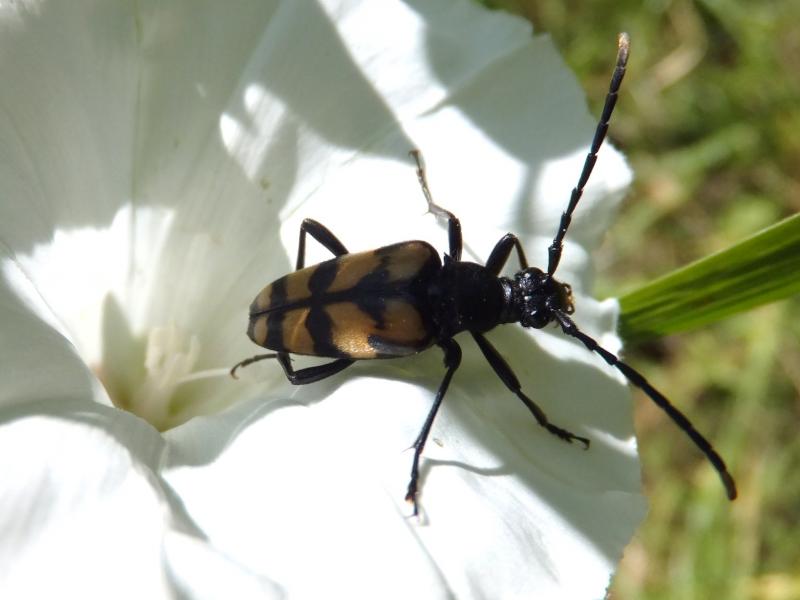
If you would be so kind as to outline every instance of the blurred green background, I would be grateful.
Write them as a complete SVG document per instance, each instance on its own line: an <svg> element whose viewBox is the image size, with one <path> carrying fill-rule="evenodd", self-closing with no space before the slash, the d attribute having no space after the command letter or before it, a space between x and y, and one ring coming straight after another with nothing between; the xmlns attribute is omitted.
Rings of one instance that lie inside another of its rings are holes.
<svg viewBox="0 0 800 600"><path fill-rule="evenodd" d="M533 23L537 33L548 32L582 83L594 113L599 115L615 56L618 31L631 34L631 58L609 137L629 158L636 180L598 256L598 297L619 296L656 277L726 247L779 220L800 211L800 1L665 0L635 1L494 0L483 3L522 15ZM689 441L644 395L637 393L636 425L640 443L645 485L651 508L648 518L629 547L609 593L612 598L679 599L800 599L800 310L800 299L793 297L694 331L626 347L626 357L686 412L726 459L739 487L739 499L728 503L715 473Z"/></svg>

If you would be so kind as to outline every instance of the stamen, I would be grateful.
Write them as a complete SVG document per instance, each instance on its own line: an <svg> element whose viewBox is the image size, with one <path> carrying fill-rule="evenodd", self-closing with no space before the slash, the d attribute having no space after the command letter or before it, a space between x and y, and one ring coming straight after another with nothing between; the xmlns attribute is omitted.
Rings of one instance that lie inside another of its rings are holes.
<svg viewBox="0 0 800 600"><path fill-rule="evenodd" d="M171 399L178 385L186 382L188 377L192 377L192 370L199 356L201 346L196 334L188 336L173 324L163 327L153 327L148 334L144 365L146 373L143 380L132 395L131 411L145 419L161 430L167 426L170 414Z"/></svg>

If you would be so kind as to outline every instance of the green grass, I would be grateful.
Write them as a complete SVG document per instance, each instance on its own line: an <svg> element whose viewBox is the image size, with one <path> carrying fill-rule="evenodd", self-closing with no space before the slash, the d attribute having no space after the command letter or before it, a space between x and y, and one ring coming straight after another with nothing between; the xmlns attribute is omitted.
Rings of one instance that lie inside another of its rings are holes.
<svg viewBox="0 0 800 600"><path fill-rule="evenodd" d="M583 84L594 113L599 114L616 50L616 33L626 31L632 36L631 60L609 136L626 153L637 180L598 256L599 296L620 296L703 257L720 251L800 210L800 2L626 0L583 2L571 0L496 0L484 3L516 12L533 21L537 32L549 32ZM679 334L628 345L625 355L693 419L728 461L739 486L739 500L728 504L714 472L664 415L642 396L636 415L650 515L627 551L610 595L622 599L800 599L800 500L800 301L797 296Z"/></svg>

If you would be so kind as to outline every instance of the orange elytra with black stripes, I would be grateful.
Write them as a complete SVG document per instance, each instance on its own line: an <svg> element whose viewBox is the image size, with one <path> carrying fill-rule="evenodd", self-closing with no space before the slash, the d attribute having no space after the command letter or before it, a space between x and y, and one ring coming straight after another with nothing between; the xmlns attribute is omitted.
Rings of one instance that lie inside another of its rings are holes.
<svg viewBox="0 0 800 600"><path fill-rule="evenodd" d="M452 378L461 362L461 349L453 337L465 331L470 334L499 378L527 407L541 427L567 442L578 441L588 448L590 440L551 423L541 408L522 391L520 383L505 360L483 334L504 322L540 329L553 323L621 372L631 383L646 393L691 439L717 470L730 500L736 497L736 486L721 457L676 407L638 372L580 330L570 316L575 311L570 286L554 278L562 253L563 241L606 134L627 63L629 44L627 34L620 34L617 60L605 104L584 164L548 252L548 269L530 268L518 237L508 232L495 246L485 265L462 261L462 237L459 219L432 201L420 153L412 150L419 180L430 211L448 222L449 251L441 259L434 247L423 241L400 242L370 251L351 254L332 232L318 222L306 218L301 225L296 270L276 280L261 290L250 306L247 334L256 345L275 351L241 361L230 370L234 378L237 369L265 359L277 359L291 384L308 384L334 375L359 360L396 358L415 354L437 344L443 351L446 372L415 443L407 497L417 515L419 461L434 420ZM305 241L308 233L335 256L330 260L305 268ZM332 358L330 363L295 370L291 363L290 354ZM499 275L514 250L521 267L512 278Z"/></svg>
<svg viewBox="0 0 800 600"><path fill-rule="evenodd" d="M425 349L435 342L434 325L429 319L430 311L425 283L442 268L436 249L424 242L406 242L372 251L343 255L320 264L298 270L277 280L263 289L251 305L248 335L258 345L282 352L345 359L368 359L410 355ZM322 226L306 220L304 227Z"/></svg>

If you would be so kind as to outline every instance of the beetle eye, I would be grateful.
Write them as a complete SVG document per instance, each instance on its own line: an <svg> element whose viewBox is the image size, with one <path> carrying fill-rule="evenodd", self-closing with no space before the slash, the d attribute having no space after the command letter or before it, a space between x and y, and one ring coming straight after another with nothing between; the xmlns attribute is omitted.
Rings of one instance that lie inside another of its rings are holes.
<svg viewBox="0 0 800 600"><path fill-rule="evenodd" d="M541 329L551 322L552 318L550 311L534 309L527 312L521 323L524 327L529 327L537 329Z"/></svg>

